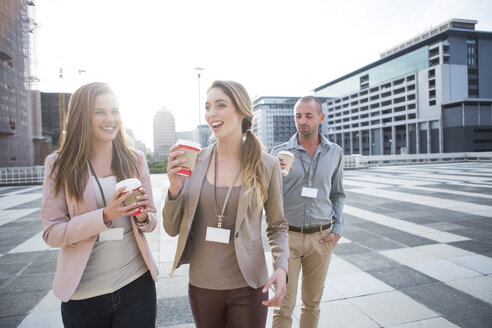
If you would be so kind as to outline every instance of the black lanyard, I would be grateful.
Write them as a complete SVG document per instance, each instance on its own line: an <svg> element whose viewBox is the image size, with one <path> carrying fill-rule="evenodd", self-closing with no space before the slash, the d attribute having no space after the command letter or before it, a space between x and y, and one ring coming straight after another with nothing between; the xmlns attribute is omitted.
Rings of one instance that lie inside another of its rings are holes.
<svg viewBox="0 0 492 328"><path fill-rule="evenodd" d="M313 181L316 174L317 168L319 163L321 152L318 153L316 158L315 161L316 161L314 171L312 176L310 180L309 178L309 174L311 171L311 167L310 165L309 172L306 171L303 161L301 152L299 152L296 148L296 152L298 152L300 160L303 170L305 174L305 177L308 183L308 186L311 187L312 185L312 181Z"/></svg>
<svg viewBox="0 0 492 328"><path fill-rule="evenodd" d="M88 162L88 163L93 176L94 176L95 179L99 188L103 201L105 207L107 206L103 190L98 179L96 174L94 170L90 161L89 159Z"/></svg>
<svg viewBox="0 0 492 328"><path fill-rule="evenodd" d="M217 199L217 191L216 187L217 175L217 165L218 167L217 160L217 153L216 146L214 146L214 186L215 204L218 221L218 228L222 228L222 222L224 215L226 206L228 202L232 189L234 186L238 176L241 168L241 164L239 164L239 165L234 176L234 178L229 188L223 205L222 211L219 215L219 209Z"/></svg>

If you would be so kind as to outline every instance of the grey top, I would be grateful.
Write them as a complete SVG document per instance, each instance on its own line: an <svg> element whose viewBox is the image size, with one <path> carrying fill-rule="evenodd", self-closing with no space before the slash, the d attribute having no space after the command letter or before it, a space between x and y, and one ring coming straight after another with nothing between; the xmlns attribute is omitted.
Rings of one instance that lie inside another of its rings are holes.
<svg viewBox="0 0 492 328"><path fill-rule="evenodd" d="M128 284L142 275L148 270L136 242L129 216L124 216L112 221L112 228L123 228L123 240L99 241L95 243L80 282L71 300L79 300L114 292ZM110 176L99 180L107 202L112 199L115 191L116 180L116 176ZM94 181L96 200L98 208L103 208L104 205L101 194L96 182Z"/></svg>
<svg viewBox="0 0 492 328"><path fill-rule="evenodd" d="M343 210L345 195L343 184L343 149L330 141L320 134L320 142L312 160L308 153L298 142L297 132L289 141L273 148L270 153L275 156L281 151L291 151L295 157L290 173L283 177L284 215L289 225L300 227L314 226L327 223L333 216L334 220L333 232L341 235L343 220ZM312 181L311 187L318 190L316 199L301 196L303 187L308 187L308 180ZM305 173L301 161L309 177L305 177Z"/></svg>
<svg viewBox="0 0 492 328"><path fill-rule="evenodd" d="M201 190L197 208L191 230L190 235L191 258L189 274L189 281L191 285L201 288L217 290L226 290L240 288L248 286L241 272L237 259L235 249L235 240L234 235L238 204L241 187L239 186L233 188L225 210L222 224L222 228L230 230L229 240L229 244L206 241L206 235L207 227L217 227L218 219L215 207L214 188L205 177ZM217 187L217 200L220 211L221 210L229 187Z"/></svg>

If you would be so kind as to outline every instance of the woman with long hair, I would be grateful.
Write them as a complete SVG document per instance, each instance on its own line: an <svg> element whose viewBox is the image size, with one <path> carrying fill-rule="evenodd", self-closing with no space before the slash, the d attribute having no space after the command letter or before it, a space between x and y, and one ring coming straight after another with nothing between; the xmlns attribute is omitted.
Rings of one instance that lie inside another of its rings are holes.
<svg viewBox="0 0 492 328"><path fill-rule="evenodd" d="M177 174L186 159L176 158L183 154L175 144L170 150L167 173L170 183L163 213L163 221L166 232L172 236L179 235L175 259L170 275L183 263L190 263L189 274L189 300L197 328L210 327L265 327L268 306L278 305L286 292L288 249L288 227L283 214L282 181L280 167L278 159L262 151L262 146L251 130L253 116L250 96L242 85L232 81L215 81L208 90L207 95L205 118L217 142L201 151L190 178ZM263 208L266 216L266 229L273 260L273 273L269 278L266 264L261 233ZM271 285L275 285L275 295L268 300L268 291Z"/></svg>
<svg viewBox="0 0 492 328"><path fill-rule="evenodd" d="M150 178L145 155L127 146L116 96L106 83L90 83L79 88L70 98L65 128L66 134L62 136L59 149L46 158L41 215L43 226L43 239L49 246L60 248L53 285L54 294L61 300L61 312L64 327L155 327L156 295L155 282L158 278L157 268L143 233L153 231L156 225L156 211L153 202ZM136 201L126 206L121 203L131 194L124 187L116 189L116 183L129 178L138 178L142 185Z"/></svg>

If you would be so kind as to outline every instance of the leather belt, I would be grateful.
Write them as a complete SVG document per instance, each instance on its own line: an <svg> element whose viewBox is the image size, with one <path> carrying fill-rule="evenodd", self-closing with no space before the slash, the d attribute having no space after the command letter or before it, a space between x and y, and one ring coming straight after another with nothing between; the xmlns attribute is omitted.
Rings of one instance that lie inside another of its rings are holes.
<svg viewBox="0 0 492 328"><path fill-rule="evenodd" d="M303 227L298 227L289 225L289 231L297 232L307 234L311 234L316 232L320 232L331 228L333 223L332 219L329 223L322 225Z"/></svg>

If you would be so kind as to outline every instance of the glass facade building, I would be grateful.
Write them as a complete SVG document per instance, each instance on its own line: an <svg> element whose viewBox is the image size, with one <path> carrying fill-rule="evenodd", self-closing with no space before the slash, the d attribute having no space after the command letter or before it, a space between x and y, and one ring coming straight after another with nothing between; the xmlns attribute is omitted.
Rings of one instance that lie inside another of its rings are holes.
<svg viewBox="0 0 492 328"><path fill-rule="evenodd" d="M475 31L475 20L452 19L383 53L381 59L315 89L315 97L329 97L326 102L327 118L327 138L343 147L345 154L380 155L476 151L492 151L491 107L492 103L492 32Z"/></svg>

